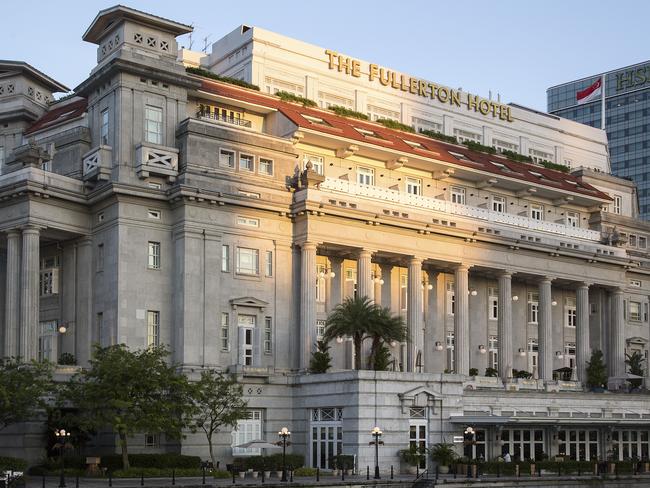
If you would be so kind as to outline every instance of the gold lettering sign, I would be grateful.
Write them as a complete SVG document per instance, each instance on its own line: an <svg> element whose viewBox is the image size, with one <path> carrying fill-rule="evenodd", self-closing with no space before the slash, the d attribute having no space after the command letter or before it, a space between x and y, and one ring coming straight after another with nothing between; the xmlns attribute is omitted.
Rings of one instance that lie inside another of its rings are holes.
<svg viewBox="0 0 650 488"><path fill-rule="evenodd" d="M440 103L459 107L466 106L467 110L509 122L513 122L510 106L495 102L469 93L463 92L420 79L407 76L371 63L367 70L369 82L378 82L383 86L390 87L394 89L434 100ZM328 68L358 78L362 76L360 61L355 59L343 56L334 51L324 50L328 58Z"/></svg>

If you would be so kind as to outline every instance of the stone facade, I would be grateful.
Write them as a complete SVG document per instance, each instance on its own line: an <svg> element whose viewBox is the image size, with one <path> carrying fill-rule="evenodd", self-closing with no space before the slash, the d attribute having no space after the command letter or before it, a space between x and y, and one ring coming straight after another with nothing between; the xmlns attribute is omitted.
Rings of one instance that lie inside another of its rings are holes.
<svg viewBox="0 0 650 488"><path fill-rule="evenodd" d="M252 415L235 433L221 432L217 451L222 459L251 454L233 447L255 436L273 440L283 425L292 431L293 451L305 453L308 465L327 468L330 453L354 454L360 467L373 464L370 431L376 424L384 431L381 466L398 465L397 451L413 444L450 441L471 425L478 433L458 450L469 456L492 458L507 450L519 458L562 453L577 457L648 455L650 411L644 396L621 393L626 376L625 353L648 354L650 285L647 248L650 225L637 220L633 184L587 168L565 174L479 152L281 101L277 97L188 74L176 56L176 38L190 27L121 6L101 11L83 38L98 45L98 65L72 95L42 111L37 118L21 114L0 177L2 347L5 355L57 360L63 352L74 354L79 368L88 363L92 344L124 343L133 349L167 343L188 375L210 367L234 373L243 384ZM392 371L354 371L352 343L342 336L331 344L334 365L328 374L311 375L305 370L328 313L345 297L356 295L368 297L406 319L409 341L390 345ZM178 444L143 433L131 444L143 452L174 450L207 457L207 444L199 434L190 434ZM605 351L612 393L585 392L585 363L596 348ZM7 429L1 436L33 458L39 454L38 423ZM63 381L76 367L61 367L56 376ZM566 134L565 144L580 146L582 138ZM513 378L514 369L532 373L529 379ZM37 75L28 70L19 73L27 82ZM8 111L0 95L0 119ZM487 368L495 368L497 376L483 376Z"/></svg>

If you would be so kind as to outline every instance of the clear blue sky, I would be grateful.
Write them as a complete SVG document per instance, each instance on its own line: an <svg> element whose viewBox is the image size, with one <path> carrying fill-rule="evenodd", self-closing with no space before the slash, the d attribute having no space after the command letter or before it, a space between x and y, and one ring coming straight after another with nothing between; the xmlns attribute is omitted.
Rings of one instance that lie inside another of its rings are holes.
<svg viewBox="0 0 650 488"><path fill-rule="evenodd" d="M486 96L489 90L500 93L502 101L518 103L542 110L546 109L546 88L562 82L650 59L648 39L650 4L647 0L615 2L572 0L493 0L399 1L333 0L321 1L197 0L169 1L121 0L125 5L196 26L195 49L200 49L207 34L212 42L242 23L254 25L439 83ZM4 9L0 22L0 59L24 60L72 88L84 79L95 64L96 46L83 42L81 36L99 10L114 5L111 1L83 0L50 2L33 0L21 0ZM180 38L180 44L187 44L186 38Z"/></svg>

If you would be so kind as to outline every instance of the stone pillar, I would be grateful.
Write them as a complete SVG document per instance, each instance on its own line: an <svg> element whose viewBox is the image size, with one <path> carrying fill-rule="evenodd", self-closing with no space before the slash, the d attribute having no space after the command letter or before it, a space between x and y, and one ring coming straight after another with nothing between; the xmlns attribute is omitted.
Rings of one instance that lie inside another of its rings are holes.
<svg viewBox="0 0 650 488"><path fill-rule="evenodd" d="M444 342L444 317L440 318L440 313L438 282L438 271L427 270L427 280L431 288L426 287L425 294L426 297L425 302L423 354L423 358L424 372L430 373L442 371L442 369L438 368L436 360L443 356L442 352L435 349L435 342L440 341Z"/></svg>
<svg viewBox="0 0 650 488"><path fill-rule="evenodd" d="M39 259L40 229L35 226L29 225L23 228L22 237L21 277L20 296L20 315L19 348L20 356L26 361L37 358L38 353L39 323Z"/></svg>
<svg viewBox="0 0 650 488"><path fill-rule="evenodd" d="M381 287L381 304L383 307L387 307L391 309L391 311L395 312L393 305L392 294L392 276L393 264L380 264L381 279L385 282Z"/></svg>
<svg viewBox="0 0 650 488"><path fill-rule="evenodd" d="M625 330L623 289L617 288L611 293L611 315L612 313L609 352L609 377L620 378L624 377L626 373L625 356ZM618 379L613 382L618 386L623 380Z"/></svg>
<svg viewBox="0 0 650 488"><path fill-rule="evenodd" d="M299 369L306 370L309 366L313 344L315 343L316 309L315 284L316 276L316 253L317 245L311 242L307 242L301 245L301 275L300 298L300 330Z"/></svg>
<svg viewBox="0 0 650 488"><path fill-rule="evenodd" d="M92 350L92 340L94 323L92 309L92 282L94 273L93 260L93 252L92 240L89 238L84 238L77 243L76 264L76 314L74 327L75 343L75 354L78 365L86 366L91 357Z"/></svg>
<svg viewBox="0 0 650 488"><path fill-rule="evenodd" d="M585 283L581 283L576 290L576 371L578 381L586 383L586 362L590 360L591 352L589 330L589 285Z"/></svg>
<svg viewBox="0 0 650 488"><path fill-rule="evenodd" d="M359 253L357 261L357 293L359 297L368 297L369 299L374 301L374 284L372 280L372 266L371 264L372 252L363 248Z"/></svg>
<svg viewBox="0 0 650 488"><path fill-rule="evenodd" d="M383 306L382 296L383 278L383 274L381 268L375 268L376 275L373 281L372 285L374 289L374 297L375 303ZM379 271L376 270L379 269Z"/></svg>
<svg viewBox="0 0 650 488"><path fill-rule="evenodd" d="M553 359L552 328L552 313L551 278L545 277L540 280L539 285L538 340L538 365L539 379L546 380L552 380Z"/></svg>
<svg viewBox="0 0 650 488"><path fill-rule="evenodd" d="M327 295L326 307L328 312L342 302L343 296L344 271L343 266L343 259L335 256L329 256L329 261L331 269L334 272L335 276L329 280L329 292Z"/></svg>
<svg viewBox="0 0 650 488"><path fill-rule="evenodd" d="M512 377L513 359L513 341L512 337L513 333L512 324L512 274L506 270L499 274L498 283L498 363L499 375L504 381Z"/></svg>
<svg viewBox="0 0 650 488"><path fill-rule="evenodd" d="M4 356L9 357L16 356L20 354L18 350L18 329L20 317L20 270L21 248L20 232L16 230L11 230L7 232L7 251L5 301L5 325L4 348Z"/></svg>
<svg viewBox="0 0 650 488"><path fill-rule="evenodd" d="M460 263L455 270L455 304L454 323L455 345L455 373L460 374L468 375L470 366L469 363L469 308L468 285L468 276L469 266Z"/></svg>
<svg viewBox="0 0 650 488"><path fill-rule="evenodd" d="M422 260L416 257L410 257L408 264L407 306L407 327L408 331L407 348L406 371L411 372L415 370L415 364L418 351L422 351L423 344L422 331L423 327L422 318Z"/></svg>

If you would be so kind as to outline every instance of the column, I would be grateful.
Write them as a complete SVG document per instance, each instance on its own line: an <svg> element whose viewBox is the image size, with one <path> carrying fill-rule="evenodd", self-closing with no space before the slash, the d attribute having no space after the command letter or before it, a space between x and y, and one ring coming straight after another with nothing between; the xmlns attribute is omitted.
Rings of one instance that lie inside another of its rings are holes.
<svg viewBox="0 0 650 488"><path fill-rule="evenodd" d="M468 274L469 266L460 263L455 270L455 304L454 323L455 345L455 373L469 375L469 317Z"/></svg>
<svg viewBox="0 0 650 488"><path fill-rule="evenodd" d="M7 251L5 309L5 326L4 349L4 356L10 357L19 355L18 346L18 328L20 313L19 303L20 297L20 255L21 251L20 232L16 230L11 230L7 232Z"/></svg>
<svg viewBox="0 0 650 488"><path fill-rule="evenodd" d="M551 278L545 276L539 283L538 341L538 365L539 379L546 380L552 380L553 357L552 334L552 317Z"/></svg>
<svg viewBox="0 0 650 488"><path fill-rule="evenodd" d="M344 271L343 266L343 258L335 256L329 256L330 270L334 272L335 276L328 281L329 285L329 292L326 297L327 301L326 305L328 312L342 302L343 296Z"/></svg>
<svg viewBox="0 0 650 488"><path fill-rule="evenodd" d="M586 362L590 360L591 352L589 332L589 285L585 283L581 283L576 290L576 371L578 381L586 383Z"/></svg>
<svg viewBox="0 0 650 488"><path fill-rule="evenodd" d="M423 326L422 321L422 260L416 257L410 257L408 264L407 306L407 346L406 371L411 372L415 370L415 364L418 351L422 351L423 342L422 333Z"/></svg>
<svg viewBox="0 0 650 488"><path fill-rule="evenodd" d="M357 260L357 293L359 297L368 297L369 299L374 301L374 284L372 280L372 266L371 264L372 252L365 249L360 251Z"/></svg>
<svg viewBox="0 0 650 488"><path fill-rule="evenodd" d="M383 284L381 287L381 302L382 307L387 307L391 309L391 311L395 312L393 305L392 294L392 280L391 282L393 266L392 264L380 264L381 279L385 282Z"/></svg>
<svg viewBox="0 0 650 488"><path fill-rule="evenodd" d="M498 361L499 375L504 381L512 377L513 357L513 348L512 309L512 275L509 271L504 271L499 274L498 281L498 353Z"/></svg>
<svg viewBox="0 0 650 488"><path fill-rule="evenodd" d="M300 298L300 333L299 366L301 370L306 370L309 366L311 355L312 347L315 342L316 304L315 290L316 270L316 244L311 242L307 242L301 245L301 275Z"/></svg>
<svg viewBox="0 0 650 488"><path fill-rule="evenodd" d="M610 377L617 378L615 384L620 384L626 373L625 360L625 331L623 289L617 288L611 293L611 312L612 316L611 323L610 344L609 351Z"/></svg>
<svg viewBox="0 0 650 488"><path fill-rule="evenodd" d="M37 347L39 335L39 243L40 231L38 227L29 225L23 228L22 237L21 279L20 294L20 313L19 348L20 356L26 361L37 359L38 351Z"/></svg>
<svg viewBox="0 0 650 488"><path fill-rule="evenodd" d="M440 295L438 283L438 272L433 270L426 270L428 283L432 287L425 290L426 296L424 321L425 323L424 330L423 355L424 371L428 373L439 372L444 370L443 352L435 349L435 343L440 342L444 343L445 339L444 328L444 317L441 313L441 308L440 299Z"/></svg>

